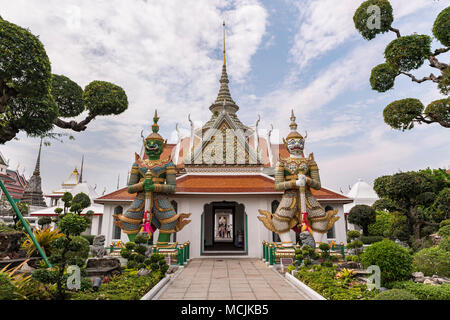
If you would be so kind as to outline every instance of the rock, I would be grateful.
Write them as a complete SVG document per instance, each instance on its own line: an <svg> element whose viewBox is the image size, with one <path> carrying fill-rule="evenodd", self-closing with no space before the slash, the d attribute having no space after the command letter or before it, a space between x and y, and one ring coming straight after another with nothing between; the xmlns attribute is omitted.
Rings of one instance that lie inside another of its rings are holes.
<svg viewBox="0 0 450 320"><path fill-rule="evenodd" d="M26 261L18 271L20 273L30 274L36 269L31 267L30 267Z"/></svg>
<svg viewBox="0 0 450 320"><path fill-rule="evenodd" d="M151 273L151 271L146 269L140 269L137 274L139 276L145 276Z"/></svg>
<svg viewBox="0 0 450 320"><path fill-rule="evenodd" d="M432 240L433 244L433 245L437 245L442 241L442 237L441 237L436 233L432 233L434 234L430 234L429 237Z"/></svg>
<svg viewBox="0 0 450 320"><path fill-rule="evenodd" d="M315 241L312 235L312 234L307 231L304 231L300 233L299 238L300 236L300 243L302 248L305 245L307 245L315 249L316 245Z"/></svg>
<svg viewBox="0 0 450 320"><path fill-rule="evenodd" d="M86 270L89 276L97 276L106 275L104 276L112 275L121 274L121 263L119 259L115 257L103 257L101 258L88 258L86 265Z"/></svg>
<svg viewBox="0 0 450 320"><path fill-rule="evenodd" d="M426 284L434 285L435 286L439 284L435 283L432 279L428 278L426 278L423 283Z"/></svg>
<svg viewBox="0 0 450 320"><path fill-rule="evenodd" d="M21 243L21 239L24 233L15 231L10 231L8 232L0 232L0 258L7 256L12 253L17 252L20 250Z"/></svg>
<svg viewBox="0 0 450 320"><path fill-rule="evenodd" d="M413 276L413 281L417 283L423 283L425 279L423 272L415 272L411 275Z"/></svg>

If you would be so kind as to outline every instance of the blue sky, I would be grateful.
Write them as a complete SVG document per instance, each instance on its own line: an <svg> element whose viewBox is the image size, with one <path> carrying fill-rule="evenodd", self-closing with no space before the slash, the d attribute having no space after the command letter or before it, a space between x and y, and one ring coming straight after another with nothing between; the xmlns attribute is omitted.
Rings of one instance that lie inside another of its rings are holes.
<svg viewBox="0 0 450 320"><path fill-rule="evenodd" d="M348 192L348 187L360 177L370 183L378 176L395 172L425 168L450 167L449 132L436 124L418 126L410 132L395 131L383 123L382 110L390 101L411 97L420 99L425 104L442 97L434 85L429 83L419 85L401 77L397 78L395 88L386 93L371 91L369 79L371 69L383 61L384 47L395 38L394 33L386 33L369 42L361 38L353 26L352 15L362 0L297 0L261 1L253 0L217 1L204 0L176 1L94 1L20 0L14 1L0 0L0 14L4 19L30 29L43 42L52 63L52 73L66 75L84 87L92 80L104 80L118 84L126 90L130 108L120 116L96 118L85 132L74 134L76 141L54 142L43 150L41 169L44 193L56 189L75 167L80 167L82 153L85 157L85 179L101 193L115 191L119 174L122 187L136 151L140 151L140 130L149 131L154 108L158 108L162 135L176 142L175 124L179 123L184 134L189 132L188 113L198 126L210 118L208 108L217 96L222 59L221 40L223 18L227 24L227 63L231 94L240 107L238 115L243 123L252 126L260 113L262 132L272 124L279 132L279 139L287 134L290 110L295 109L300 132L308 131L306 153L313 152L321 170L322 185ZM395 17L394 25L405 35L415 32L430 35L434 19L445 6L445 1L413 0L391 0ZM11 168L25 169L25 175L30 176L34 166L39 140L20 134L19 139L0 146L0 150L10 161ZM426 65L413 73L420 78L434 71ZM443 62L448 62L450 54L440 55ZM434 49L440 44L433 42Z"/></svg>

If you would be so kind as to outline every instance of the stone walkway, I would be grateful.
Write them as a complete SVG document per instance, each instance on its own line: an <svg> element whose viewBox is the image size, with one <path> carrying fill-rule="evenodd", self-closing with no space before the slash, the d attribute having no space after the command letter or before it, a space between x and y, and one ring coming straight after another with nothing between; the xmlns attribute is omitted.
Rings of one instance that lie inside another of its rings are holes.
<svg viewBox="0 0 450 320"><path fill-rule="evenodd" d="M268 267L261 260L255 259L193 259L184 268L180 273L168 286L159 297L159 300L178 300L182 299L189 300L308 300L308 298Z"/></svg>

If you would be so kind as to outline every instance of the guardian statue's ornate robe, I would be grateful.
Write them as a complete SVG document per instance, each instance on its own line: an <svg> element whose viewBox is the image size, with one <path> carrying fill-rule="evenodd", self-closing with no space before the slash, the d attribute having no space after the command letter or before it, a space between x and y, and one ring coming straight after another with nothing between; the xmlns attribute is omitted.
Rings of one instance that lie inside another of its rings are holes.
<svg viewBox="0 0 450 320"><path fill-rule="evenodd" d="M152 179L155 189L152 195L152 216L151 223L153 231L157 228L163 233L172 233L180 231L191 220L183 220L191 215L183 213L177 215L168 199L168 194L173 194L176 190L176 171L174 163L169 160L142 160L136 153L136 160L132 167L128 187L128 193L137 193L136 197L131 206L124 215L114 216L116 219L115 224L119 226L127 234L137 234L141 228L142 219L144 218L145 194L143 183L147 171L151 169L152 175Z"/></svg>
<svg viewBox="0 0 450 320"><path fill-rule="evenodd" d="M313 232L326 233L340 217L335 217L337 210L331 210L326 212L312 194L311 188L318 190L321 188L321 184L318 167L315 161L312 152L308 158L298 158L290 157L286 159L281 159L277 164L275 174L275 190L284 191L280 204L274 214L264 210L258 210L263 216L258 217L270 231L278 233L284 233L301 224L299 187L295 185L299 173L305 174L306 178L305 197L307 217L308 223Z"/></svg>

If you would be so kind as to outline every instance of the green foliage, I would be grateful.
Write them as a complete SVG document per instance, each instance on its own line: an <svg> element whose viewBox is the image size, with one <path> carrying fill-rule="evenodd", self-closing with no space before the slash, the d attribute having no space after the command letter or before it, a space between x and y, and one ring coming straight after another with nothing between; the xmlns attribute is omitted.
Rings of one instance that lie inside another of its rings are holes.
<svg viewBox="0 0 450 320"><path fill-rule="evenodd" d="M37 222L39 224L37 225L43 226L51 224L52 220L51 217L45 216L43 216L39 218Z"/></svg>
<svg viewBox="0 0 450 320"><path fill-rule="evenodd" d="M169 267L167 264L163 255L155 253L150 256L150 267L152 271L152 273L156 273L158 272L162 274L163 277L167 271Z"/></svg>
<svg viewBox="0 0 450 320"><path fill-rule="evenodd" d="M373 299L375 300L417 300L416 296L408 291L407 290L399 289L390 289L392 290L387 290L380 293Z"/></svg>
<svg viewBox="0 0 450 320"><path fill-rule="evenodd" d="M450 237L450 225L446 225L442 227L438 230L438 235L444 238L446 238Z"/></svg>
<svg viewBox="0 0 450 320"><path fill-rule="evenodd" d="M445 226L450 225L450 219L446 219L446 220L441 221L439 225L439 228L441 228Z"/></svg>
<svg viewBox="0 0 450 320"><path fill-rule="evenodd" d="M368 226L368 232L370 236L372 236L383 237L389 229L393 222L394 218L393 214L389 212L383 211L377 211L376 214L376 221ZM364 238L368 239L368 236Z"/></svg>
<svg viewBox="0 0 450 320"><path fill-rule="evenodd" d="M103 81L93 81L85 87L83 95L83 101L86 108L90 113L90 114L95 116L100 115L120 114L126 110L128 106L128 101L124 90L120 87L111 83Z"/></svg>
<svg viewBox="0 0 450 320"><path fill-rule="evenodd" d="M446 46L450 46L450 7L447 7L438 15L434 23L432 31L434 36L444 45Z"/></svg>
<svg viewBox="0 0 450 320"><path fill-rule="evenodd" d="M76 214L72 214L70 213L61 218L59 225L60 231L67 235L79 235L83 232L88 228L88 223L86 219Z"/></svg>
<svg viewBox="0 0 450 320"><path fill-rule="evenodd" d="M130 242L132 241L128 242L125 244L126 249L130 250L134 250L136 247L136 243L134 242Z"/></svg>
<svg viewBox="0 0 450 320"><path fill-rule="evenodd" d="M309 271L311 267L303 266L305 267L300 267L296 277L301 281L324 297L329 300L365 300L370 299L376 295L376 290L368 291L366 284L353 284L344 279L336 279L336 275L337 273L334 267L329 267L317 265L312 267L312 271Z"/></svg>
<svg viewBox="0 0 450 320"><path fill-rule="evenodd" d="M372 207L377 213L378 214L378 211L385 211L390 212L398 210L398 209L392 201L393 200L391 200L387 198L383 198L376 200L372 205ZM378 215L377 217L378 220Z"/></svg>
<svg viewBox="0 0 450 320"><path fill-rule="evenodd" d="M353 17L355 27L360 33L363 38L367 40L370 40L376 37L377 34L388 32L391 25L393 21L393 10L388 0L367 0L369 1L364 1L356 11ZM372 20L376 12L368 9L372 6L377 6L380 10L380 28L372 27L367 27L373 24Z"/></svg>
<svg viewBox="0 0 450 320"><path fill-rule="evenodd" d="M127 265L127 269L137 269L138 264L137 261L132 260L128 260Z"/></svg>
<svg viewBox="0 0 450 320"><path fill-rule="evenodd" d="M351 230L347 232L347 235L348 239L356 239L361 237L361 235L359 231L357 230Z"/></svg>
<svg viewBox="0 0 450 320"><path fill-rule="evenodd" d="M422 113L424 109L424 105L418 99L409 98L403 99L392 102L386 106L383 112L384 122L392 127L392 128L404 131L405 130L411 130L414 126L414 122Z"/></svg>
<svg viewBox="0 0 450 320"><path fill-rule="evenodd" d="M348 221L353 224L360 226L363 230L363 235L367 236L368 234L368 226L376 221L376 214L375 210L371 207L367 205L355 205L350 211L348 215Z"/></svg>
<svg viewBox="0 0 450 320"><path fill-rule="evenodd" d="M321 243L319 246L319 249L323 251L327 251L331 249L330 248L329 244L325 243Z"/></svg>
<svg viewBox="0 0 450 320"><path fill-rule="evenodd" d="M88 195L82 192L80 192L74 196L71 202L71 211L80 214L82 210L83 210L91 205L91 203L90 199Z"/></svg>
<svg viewBox="0 0 450 320"><path fill-rule="evenodd" d="M71 293L70 296L72 300L138 300L154 287L161 279L162 275L159 273L154 273L144 276L138 276L136 272L128 271L124 271L121 275L112 277L110 282L102 284L97 292L90 291L76 292Z"/></svg>
<svg viewBox="0 0 450 320"><path fill-rule="evenodd" d="M16 205L19 211L22 215L23 216L27 216L29 212L29 204L28 204L24 202L20 201L16 203ZM9 210L9 215L11 215L15 216L16 214L13 208L11 207Z"/></svg>
<svg viewBox="0 0 450 320"><path fill-rule="evenodd" d="M390 282L408 279L411 275L412 267L412 258L409 251L391 241L383 240L384 241L377 242L366 248L361 257L361 261L365 268L369 267L371 265L377 265L381 271L381 279L382 285Z"/></svg>
<svg viewBox="0 0 450 320"><path fill-rule="evenodd" d="M94 235L81 235L82 237L86 239L89 243L91 245L93 245L93 241L95 237Z"/></svg>
<svg viewBox="0 0 450 320"><path fill-rule="evenodd" d="M415 270L423 272L427 276L431 276L436 274L442 276L446 277L450 277L450 252L442 250L438 247L424 248L416 253L415 252L413 264Z"/></svg>
<svg viewBox="0 0 450 320"><path fill-rule="evenodd" d="M123 257L125 259L129 259L131 255L131 250L126 248L122 248L124 249L121 249L120 253L121 257Z"/></svg>
<svg viewBox="0 0 450 320"><path fill-rule="evenodd" d="M388 63L399 70L407 72L413 69L417 69L422 66L424 62L431 54L431 37L425 35L421 35L413 34L415 35L404 36L394 40L385 48L385 56L387 63Z"/></svg>
<svg viewBox="0 0 450 320"><path fill-rule="evenodd" d="M447 252L450 252L450 238L446 238L442 240L439 244L439 249Z"/></svg>
<svg viewBox="0 0 450 320"><path fill-rule="evenodd" d="M425 109L424 114L428 117L426 118L432 119L438 121L450 122L450 98L444 98L446 99L442 99L431 102Z"/></svg>
<svg viewBox="0 0 450 320"><path fill-rule="evenodd" d="M63 210L62 208L56 208L55 207L54 212L59 215L60 214L64 211Z"/></svg>
<svg viewBox="0 0 450 320"><path fill-rule="evenodd" d="M57 270L53 269L49 269L43 268L41 269L36 269L32 274L32 278L33 278L38 281L45 284L51 284L56 282L58 274Z"/></svg>
<svg viewBox="0 0 450 320"><path fill-rule="evenodd" d="M144 246L140 245L138 245L135 250L138 253L142 255L146 255L145 254L147 250L148 249Z"/></svg>
<svg viewBox="0 0 450 320"><path fill-rule="evenodd" d="M134 242L137 244L147 244L148 242L148 236L143 234L139 234L135 237Z"/></svg>
<svg viewBox="0 0 450 320"><path fill-rule="evenodd" d="M10 278L7 273L0 272L0 300L12 300L17 297L17 294L15 285L11 282Z"/></svg>
<svg viewBox="0 0 450 320"><path fill-rule="evenodd" d="M373 68L371 74L370 78L370 82L372 89L381 92L385 92L390 89L394 86L395 79L399 74L398 70L387 63L383 63Z"/></svg>
<svg viewBox="0 0 450 320"><path fill-rule="evenodd" d="M71 193L69 192L65 192L62 197L61 199L65 205L65 207L69 207L70 205L69 203L72 201L73 197Z"/></svg>
<svg viewBox="0 0 450 320"><path fill-rule="evenodd" d="M409 292L415 296L420 300L450 300L450 284L443 284L438 286L434 286L427 284L419 283L415 283L412 281L404 281L402 282L395 282L392 284L392 288L403 289Z"/></svg>
<svg viewBox="0 0 450 320"><path fill-rule="evenodd" d="M83 89L79 85L65 76L53 74L52 77L52 84L51 93L54 99L59 111L59 116L64 117L74 117L80 115L84 111L83 100L82 101Z"/></svg>
<svg viewBox="0 0 450 320"><path fill-rule="evenodd" d="M440 81L438 85L438 87L440 91L443 95L450 95L450 66L448 67L442 71L442 75Z"/></svg>

